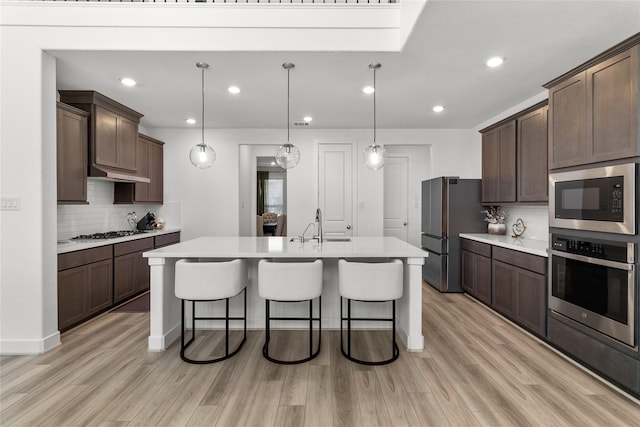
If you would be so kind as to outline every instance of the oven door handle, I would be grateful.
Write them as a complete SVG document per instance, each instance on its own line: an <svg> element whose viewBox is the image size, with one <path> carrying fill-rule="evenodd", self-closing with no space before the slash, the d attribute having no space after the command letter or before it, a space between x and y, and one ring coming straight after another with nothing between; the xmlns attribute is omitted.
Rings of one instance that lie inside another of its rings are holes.
<svg viewBox="0 0 640 427"><path fill-rule="evenodd" d="M632 271L634 270L634 264L630 264L618 262L614 261L604 260L597 258L589 257L581 255L567 253L551 249L548 252L552 255L575 260L583 262L588 263L609 267L621 270Z"/></svg>

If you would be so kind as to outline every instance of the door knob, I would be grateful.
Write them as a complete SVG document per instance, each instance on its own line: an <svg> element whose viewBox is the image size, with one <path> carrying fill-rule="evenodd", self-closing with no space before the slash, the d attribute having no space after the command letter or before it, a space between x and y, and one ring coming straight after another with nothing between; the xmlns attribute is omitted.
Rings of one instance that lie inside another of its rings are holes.
<svg viewBox="0 0 640 427"><path fill-rule="evenodd" d="M407 222L405 222L404 221L403 226L407 226Z"/></svg>
<svg viewBox="0 0 640 427"><path fill-rule="evenodd" d="M346 228L348 230L352 229L351 228L351 225L347 225Z"/></svg>

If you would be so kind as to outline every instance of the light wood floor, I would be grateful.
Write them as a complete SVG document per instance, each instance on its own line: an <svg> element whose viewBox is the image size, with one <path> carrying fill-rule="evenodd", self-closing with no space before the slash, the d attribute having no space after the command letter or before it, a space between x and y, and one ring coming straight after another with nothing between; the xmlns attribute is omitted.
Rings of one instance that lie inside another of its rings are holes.
<svg viewBox="0 0 640 427"><path fill-rule="evenodd" d="M236 357L218 364L199 366L183 363L179 358L176 344L163 353L147 353L148 314L109 313L62 336L63 344L41 356L1 357L0 426L67 425L133 426L137 425L268 426L530 426L639 426L640 406L599 382L464 295L438 293L426 285L424 291L424 329L426 349L423 353L402 353L398 361L383 367L366 367L349 362L340 355L337 331L323 331L321 356L309 363L295 366L278 366L265 361L261 353L263 331L251 331L244 348ZM273 346L293 341L297 344L304 341L287 335L274 336ZM375 337L363 336L360 340L374 346L389 344Z"/></svg>

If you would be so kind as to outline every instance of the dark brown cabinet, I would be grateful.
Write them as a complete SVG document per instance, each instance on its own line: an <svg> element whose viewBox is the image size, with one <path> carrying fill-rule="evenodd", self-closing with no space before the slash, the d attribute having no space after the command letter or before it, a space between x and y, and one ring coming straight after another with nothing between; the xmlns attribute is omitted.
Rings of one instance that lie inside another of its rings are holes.
<svg viewBox="0 0 640 427"><path fill-rule="evenodd" d="M88 113L63 103L57 103L57 196L58 204L87 204L87 167L88 157L87 153L88 141Z"/></svg>
<svg viewBox="0 0 640 427"><path fill-rule="evenodd" d="M155 237L155 248L159 248L181 242L180 241L180 232L171 233L160 235Z"/></svg>
<svg viewBox="0 0 640 427"><path fill-rule="evenodd" d="M491 247L490 245L465 239L461 239L461 266L462 270L461 279L461 286L466 292L487 304L491 304L492 295L491 294Z"/></svg>
<svg viewBox="0 0 640 427"><path fill-rule="evenodd" d="M516 120L512 120L482 134L482 202L487 203L516 202Z"/></svg>
<svg viewBox="0 0 640 427"><path fill-rule="evenodd" d="M548 147L548 129L547 125L548 107L544 106L521 116L517 120L517 202L539 202L548 201L548 169L546 152Z"/></svg>
<svg viewBox="0 0 640 427"><path fill-rule="evenodd" d="M547 101L543 101L533 106L482 130L482 203L489 204L543 202L548 201L548 174L547 153L548 141L547 120L548 116Z"/></svg>
<svg viewBox="0 0 640 427"><path fill-rule="evenodd" d="M58 327L62 332L74 326L96 314L112 306L112 273L113 269L112 256L112 245L58 255Z"/></svg>
<svg viewBox="0 0 640 427"><path fill-rule="evenodd" d="M144 183L139 182L133 183L116 182L114 189L114 203L118 204L137 203L146 203L163 204L163 142L145 135L139 133L137 147L137 175L150 178L150 183Z"/></svg>
<svg viewBox="0 0 640 427"><path fill-rule="evenodd" d="M549 89L549 168L553 169L640 156L640 142L638 138L638 84L639 76L638 53L640 36L636 36L619 45L544 86Z"/></svg>
<svg viewBox="0 0 640 427"><path fill-rule="evenodd" d="M495 246L493 250L492 269L492 308L524 327L541 336L546 336L546 259L541 257Z"/></svg>
<svg viewBox="0 0 640 427"><path fill-rule="evenodd" d="M128 173L136 172L137 160L138 127L140 119L143 115L95 91L64 91L59 91L61 101L90 113L89 139L90 175L101 176L102 172L99 167L113 168Z"/></svg>
<svg viewBox="0 0 640 427"><path fill-rule="evenodd" d="M113 286L114 304L118 304L136 294L140 293L149 289L150 281L149 267L147 261L142 255L143 252L153 249L154 245L154 238L151 237L120 243L114 245L114 277Z"/></svg>

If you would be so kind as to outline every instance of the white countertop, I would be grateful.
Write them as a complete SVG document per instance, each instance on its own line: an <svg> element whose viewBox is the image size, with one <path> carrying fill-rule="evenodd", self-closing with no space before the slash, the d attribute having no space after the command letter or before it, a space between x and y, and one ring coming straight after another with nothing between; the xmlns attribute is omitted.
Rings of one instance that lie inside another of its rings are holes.
<svg viewBox="0 0 640 427"><path fill-rule="evenodd" d="M544 257L549 257L546 251L548 247L548 241L539 240L524 238L514 238L508 235L477 234L460 233L460 237L502 247L514 250Z"/></svg>
<svg viewBox="0 0 640 427"><path fill-rule="evenodd" d="M195 258L200 257L223 258L354 258L362 257L367 258L397 257L402 258L428 258L428 253L395 237L353 237L350 242L331 241L325 240L321 245L316 241L310 241L303 243L290 241L290 237L202 237L146 252L142 256L149 258Z"/></svg>
<svg viewBox="0 0 640 427"><path fill-rule="evenodd" d="M57 254L61 254L81 250L120 243L135 240L162 235L182 231L178 228L173 229L151 230L140 234L110 239L92 239L70 240L58 241L57 250Z"/></svg>

